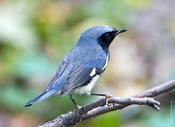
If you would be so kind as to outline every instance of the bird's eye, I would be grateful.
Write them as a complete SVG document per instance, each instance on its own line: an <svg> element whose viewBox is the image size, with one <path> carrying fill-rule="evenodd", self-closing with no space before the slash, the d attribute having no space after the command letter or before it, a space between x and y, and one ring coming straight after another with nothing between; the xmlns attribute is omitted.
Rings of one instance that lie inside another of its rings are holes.
<svg viewBox="0 0 175 127"><path fill-rule="evenodd" d="M105 39L109 39L110 37L110 33L106 33L104 36Z"/></svg>
<svg viewBox="0 0 175 127"><path fill-rule="evenodd" d="M109 32L104 34L98 39L101 39L103 41L110 41L112 38L112 34Z"/></svg>

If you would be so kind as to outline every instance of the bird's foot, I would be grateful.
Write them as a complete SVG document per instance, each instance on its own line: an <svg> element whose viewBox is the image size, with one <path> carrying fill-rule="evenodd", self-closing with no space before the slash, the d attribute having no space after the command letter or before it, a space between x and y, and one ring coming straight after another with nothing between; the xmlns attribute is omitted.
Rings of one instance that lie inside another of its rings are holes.
<svg viewBox="0 0 175 127"><path fill-rule="evenodd" d="M76 109L78 113L79 111L82 106L76 105Z"/></svg>
<svg viewBox="0 0 175 127"><path fill-rule="evenodd" d="M75 106L76 110L76 111L78 115L78 117L81 117L80 110L80 109L82 106L77 105Z"/></svg>
<svg viewBox="0 0 175 127"><path fill-rule="evenodd" d="M109 94L105 94L95 93L91 93L91 95L96 96L101 96L105 97L106 101L106 105L108 106L112 106L110 105L112 104L108 103L109 99L113 96Z"/></svg>
<svg viewBox="0 0 175 127"><path fill-rule="evenodd" d="M108 94L104 97L106 98L106 104L107 106L111 106L112 105L108 102L109 100L112 96Z"/></svg>

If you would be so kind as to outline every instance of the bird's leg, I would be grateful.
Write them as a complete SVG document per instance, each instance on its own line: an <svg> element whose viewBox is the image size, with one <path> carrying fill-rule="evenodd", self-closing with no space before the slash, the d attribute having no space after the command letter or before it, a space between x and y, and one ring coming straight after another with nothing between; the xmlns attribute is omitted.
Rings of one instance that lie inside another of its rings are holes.
<svg viewBox="0 0 175 127"><path fill-rule="evenodd" d="M89 95L98 96L102 96L106 98L106 105L109 106L110 106L110 102L109 104L108 101L111 97L111 95L107 94L102 94L96 93L92 93Z"/></svg>
<svg viewBox="0 0 175 127"><path fill-rule="evenodd" d="M80 107L81 106L77 105L74 99L73 94L69 94L71 95L69 96L75 106L77 111L79 111Z"/></svg>

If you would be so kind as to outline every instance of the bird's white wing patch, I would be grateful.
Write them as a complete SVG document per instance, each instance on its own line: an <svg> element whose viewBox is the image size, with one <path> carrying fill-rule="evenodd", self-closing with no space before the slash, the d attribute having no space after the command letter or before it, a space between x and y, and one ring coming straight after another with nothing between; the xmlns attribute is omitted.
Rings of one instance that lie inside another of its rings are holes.
<svg viewBox="0 0 175 127"><path fill-rule="evenodd" d="M91 77L95 75L96 73L96 68L93 68L93 69L90 74Z"/></svg>

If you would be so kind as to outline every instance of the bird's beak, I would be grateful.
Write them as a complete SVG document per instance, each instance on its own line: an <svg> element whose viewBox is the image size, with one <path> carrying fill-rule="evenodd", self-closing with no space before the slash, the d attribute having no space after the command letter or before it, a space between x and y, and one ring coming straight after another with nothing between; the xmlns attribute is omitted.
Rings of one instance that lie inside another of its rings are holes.
<svg viewBox="0 0 175 127"><path fill-rule="evenodd" d="M117 35L121 33L128 31L126 30L116 30L115 34Z"/></svg>

